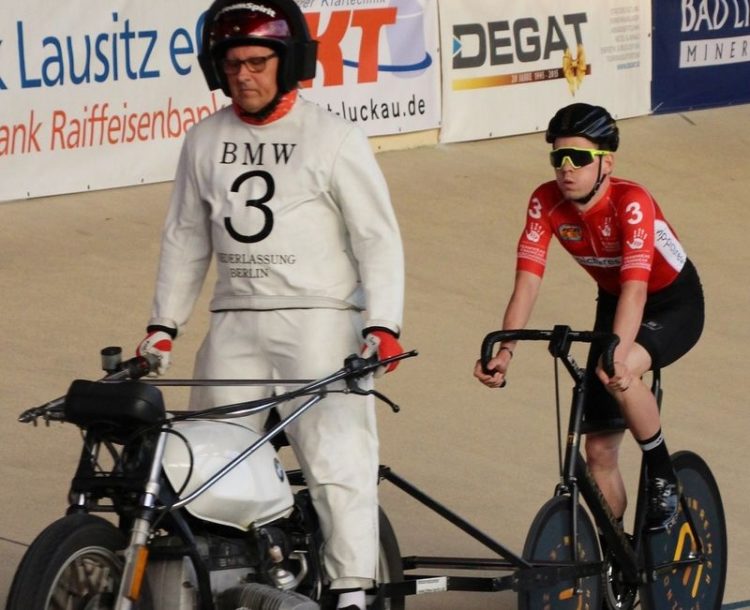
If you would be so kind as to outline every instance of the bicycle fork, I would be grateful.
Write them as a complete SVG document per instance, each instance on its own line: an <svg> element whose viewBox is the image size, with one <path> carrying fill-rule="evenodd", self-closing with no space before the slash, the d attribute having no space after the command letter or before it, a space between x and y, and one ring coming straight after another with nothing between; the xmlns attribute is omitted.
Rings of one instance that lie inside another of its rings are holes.
<svg viewBox="0 0 750 610"><path fill-rule="evenodd" d="M163 431L159 435L154 451L147 481L144 492L141 498L139 514L134 520L131 530L129 543L125 550L125 558L122 577L113 610L132 610L134 604L139 598L146 570L148 555L148 543L155 514L156 503L160 489L160 477L162 464L168 433Z"/></svg>

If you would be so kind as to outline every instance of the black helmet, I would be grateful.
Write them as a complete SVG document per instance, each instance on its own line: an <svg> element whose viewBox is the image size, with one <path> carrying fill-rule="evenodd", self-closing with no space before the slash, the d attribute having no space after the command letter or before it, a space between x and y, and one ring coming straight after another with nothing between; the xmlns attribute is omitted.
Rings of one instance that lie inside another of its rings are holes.
<svg viewBox="0 0 750 610"><path fill-rule="evenodd" d="M615 121L605 108L582 103L574 103L559 110L550 121L545 137L548 143L553 143L558 137L569 137L580 136L588 139L595 143L603 150L616 151L619 143L619 133Z"/></svg>
<svg viewBox="0 0 750 610"><path fill-rule="evenodd" d="M226 77L221 66L221 61L229 48L245 45L256 45L267 46L279 55L278 84L279 92L283 94L295 88L300 81L314 78L316 69L317 42L311 39L305 18L295 0L215 0L206 13L202 36L202 45L198 57L202 71L211 90L221 88L226 95L230 95Z"/></svg>

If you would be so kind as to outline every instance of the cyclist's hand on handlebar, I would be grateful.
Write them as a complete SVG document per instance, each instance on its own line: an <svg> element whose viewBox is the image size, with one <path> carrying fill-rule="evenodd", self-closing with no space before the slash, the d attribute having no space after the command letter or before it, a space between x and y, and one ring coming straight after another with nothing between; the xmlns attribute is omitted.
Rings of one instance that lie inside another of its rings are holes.
<svg viewBox="0 0 750 610"><path fill-rule="evenodd" d="M501 349L495 356L488 361L486 369L489 373L485 372L481 360L477 360L474 370L474 375L480 382L489 387L494 388L500 388L504 386L506 382L506 374L513 354L507 349Z"/></svg>
<svg viewBox="0 0 750 610"><path fill-rule="evenodd" d="M623 392L627 390L633 381L633 375L627 365L621 361L614 361L614 370L615 374L610 378L602 368L601 358L596 370L597 375L603 384L612 391L619 392Z"/></svg>
<svg viewBox="0 0 750 610"><path fill-rule="evenodd" d="M364 343L361 349L361 356L366 359L376 355L381 360L401 354L404 351L395 334L388 330L383 328L376 329L366 329L363 331L364 337ZM374 373L374 377L379 377L387 372L391 372L397 368L399 361L395 361L385 366L378 367Z"/></svg>
<svg viewBox="0 0 750 610"><path fill-rule="evenodd" d="M171 356L173 336L165 330L151 329L136 349L136 356L143 356L149 353L158 359L158 364L155 373L160 376L166 373L171 363Z"/></svg>

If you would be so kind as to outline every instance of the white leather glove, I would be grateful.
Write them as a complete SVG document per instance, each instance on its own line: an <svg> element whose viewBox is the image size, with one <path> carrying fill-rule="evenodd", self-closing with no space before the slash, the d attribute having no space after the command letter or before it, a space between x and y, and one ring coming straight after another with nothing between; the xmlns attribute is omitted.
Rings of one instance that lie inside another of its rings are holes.
<svg viewBox="0 0 750 610"><path fill-rule="evenodd" d="M152 354L158 358L158 364L156 372L158 376L164 375L167 371L171 363L171 358L172 344L173 340L170 334L162 330L151 330L138 346L136 349L136 355L141 356L148 354Z"/></svg>

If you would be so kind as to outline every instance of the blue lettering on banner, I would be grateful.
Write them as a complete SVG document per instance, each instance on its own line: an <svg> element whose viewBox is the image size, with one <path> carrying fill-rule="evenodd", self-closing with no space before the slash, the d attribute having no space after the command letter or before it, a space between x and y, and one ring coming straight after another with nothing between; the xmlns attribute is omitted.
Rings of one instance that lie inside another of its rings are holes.
<svg viewBox="0 0 750 610"><path fill-rule="evenodd" d="M40 40L34 40L28 33L23 21L16 21L19 84L22 89L103 83L122 80L142 80L159 78L163 71L156 65L161 41L160 32L154 29L138 29L130 18L122 19L117 12L113 12L110 19L114 27L109 31L91 33L43 36ZM168 36L168 57L175 72L181 76L189 75L193 68L195 55L200 49L200 41L205 13L201 13L193 32L181 27L176 29ZM0 77L0 90L9 88ZM41 57L38 64L32 63L34 57Z"/></svg>
<svg viewBox="0 0 750 610"><path fill-rule="evenodd" d="M1 76L0 77L0 90L8 89L4 82ZM2 50L2 42L3 42L0 38L0 50Z"/></svg>

